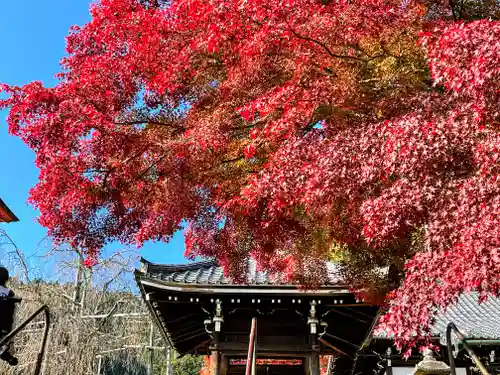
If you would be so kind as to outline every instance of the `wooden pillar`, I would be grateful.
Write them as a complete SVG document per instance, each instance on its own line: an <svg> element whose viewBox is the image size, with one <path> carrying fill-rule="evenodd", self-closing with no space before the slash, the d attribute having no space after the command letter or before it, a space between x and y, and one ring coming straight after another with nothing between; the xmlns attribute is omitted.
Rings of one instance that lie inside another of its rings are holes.
<svg viewBox="0 0 500 375"><path fill-rule="evenodd" d="M213 336L211 348L211 375L220 375L220 338L222 325L223 321L222 308L222 301L218 299L216 301L216 308L215 315L213 319Z"/></svg>
<svg viewBox="0 0 500 375"><path fill-rule="evenodd" d="M311 334L312 354L311 352L310 363L310 375L320 375L320 369L319 350L319 346L317 342L317 338L316 334Z"/></svg>
<svg viewBox="0 0 500 375"><path fill-rule="evenodd" d="M310 375L320 375L320 364L319 357L320 347L318 344L318 337L319 321L317 316L316 305L316 301L311 301L311 305L309 313L308 325L309 325L311 351L310 364Z"/></svg>
<svg viewBox="0 0 500 375"><path fill-rule="evenodd" d="M386 375L393 375L392 363L391 358L392 351L391 348L388 348L386 352Z"/></svg>
<svg viewBox="0 0 500 375"><path fill-rule="evenodd" d="M215 332L214 330L212 341L210 347L211 352L210 363L211 364L210 373L212 375L220 375L220 364L221 360L220 349L220 332Z"/></svg>
<svg viewBox="0 0 500 375"><path fill-rule="evenodd" d="M319 354L318 352L314 352L311 354L310 365L310 374L313 375L320 375L320 367Z"/></svg>
<svg viewBox="0 0 500 375"><path fill-rule="evenodd" d="M220 364L219 369L219 374L222 375L226 375L228 370L228 362L229 360L227 356L220 353L219 356L219 360Z"/></svg>

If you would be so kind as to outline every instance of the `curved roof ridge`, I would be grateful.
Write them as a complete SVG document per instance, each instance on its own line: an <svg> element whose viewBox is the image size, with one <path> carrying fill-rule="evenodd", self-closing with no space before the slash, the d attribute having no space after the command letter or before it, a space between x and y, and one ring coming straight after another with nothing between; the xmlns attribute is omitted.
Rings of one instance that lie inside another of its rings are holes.
<svg viewBox="0 0 500 375"><path fill-rule="evenodd" d="M233 285L232 278L221 275L222 267L217 264L216 260L207 260L184 264L155 264L141 257L141 262L144 266L142 271L154 278L176 283L197 284L214 284ZM281 275L273 275L266 271L258 270L256 259L248 259L248 265L247 280L243 283L236 283L243 285L262 285L273 286L271 285L291 286L297 284L284 282ZM339 265L328 261L324 261L326 268L325 280L321 281L323 285L339 285L343 283Z"/></svg>
<svg viewBox="0 0 500 375"><path fill-rule="evenodd" d="M169 264L153 263L142 257L141 256L140 262L148 267L148 268L153 267L153 268L160 269L171 272L179 272L192 270L196 270L200 268L218 266L216 260L207 260L194 262L183 264Z"/></svg>
<svg viewBox="0 0 500 375"><path fill-rule="evenodd" d="M160 263L155 263L148 260L143 257L140 258L140 263L147 265L159 266L167 268L177 269L177 268L181 269L185 267L188 267L184 269L195 269L199 267L206 266L220 266L216 260L205 260L188 263L182 264ZM325 265L329 267L335 267L333 268L339 267L338 263L326 260L324 260ZM250 266L256 267L257 262L254 258L249 258Z"/></svg>

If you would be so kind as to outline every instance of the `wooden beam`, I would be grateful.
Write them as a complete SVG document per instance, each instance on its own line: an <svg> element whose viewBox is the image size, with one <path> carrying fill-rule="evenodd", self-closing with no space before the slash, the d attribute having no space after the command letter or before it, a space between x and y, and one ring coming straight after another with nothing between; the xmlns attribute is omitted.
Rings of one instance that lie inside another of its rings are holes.
<svg viewBox="0 0 500 375"><path fill-rule="evenodd" d="M202 331L196 331L190 336L179 340L172 337L172 341L175 347L176 346L180 343L183 342L184 342L203 335L207 335L207 334L204 330ZM185 336L187 335L182 335Z"/></svg>
<svg viewBox="0 0 500 375"><path fill-rule="evenodd" d="M332 349L339 354L340 354L344 356L348 356L346 357L352 358L351 356L339 349L333 345L324 340L325 339L320 338L319 341L323 344L327 346Z"/></svg>
<svg viewBox="0 0 500 375"><path fill-rule="evenodd" d="M94 319L115 318L124 318L140 316L150 316L150 313L146 312L139 312L135 313L118 313L110 315L109 314L91 315L87 315L81 316L78 318L83 319Z"/></svg>
<svg viewBox="0 0 500 375"><path fill-rule="evenodd" d="M171 335L176 336L180 336L185 333L200 330L204 330L204 327L198 322L194 321L189 323L182 326L173 328L168 325L167 326Z"/></svg>
<svg viewBox="0 0 500 375"><path fill-rule="evenodd" d="M360 346L353 343L349 341L339 337L331 334L327 332L323 334L325 335L332 338L336 340L344 343L348 345L349 345L357 350Z"/></svg>
<svg viewBox="0 0 500 375"><path fill-rule="evenodd" d="M378 314L372 315L370 315L363 312L358 309L353 309L347 306L346 305L346 310L351 311L353 314L367 318L371 320L373 320L376 316Z"/></svg>
<svg viewBox="0 0 500 375"><path fill-rule="evenodd" d="M220 294L249 295L251 294L273 296L279 295L286 296L284 295L296 296L299 298L316 298L319 296L329 297L351 295L349 288L332 286L328 288L323 288L315 290L301 290L294 286L284 287L279 288L275 286L266 287L261 285L255 286L224 285L184 284L156 280L142 276L138 281L143 285L153 288L160 289L172 292L202 293L214 295Z"/></svg>
<svg viewBox="0 0 500 375"><path fill-rule="evenodd" d="M265 343L258 342L257 353L284 353L282 354L289 353L291 354L296 353L310 353L312 350L309 344L298 345L284 344L277 344ZM248 341L244 342L220 342L219 347L220 351L226 353L235 353L235 352L247 354L248 350Z"/></svg>
<svg viewBox="0 0 500 375"><path fill-rule="evenodd" d="M324 306L331 307L340 307L344 308L353 307L375 307L374 305L370 304L361 303L351 304L337 304L325 303Z"/></svg>
<svg viewBox="0 0 500 375"><path fill-rule="evenodd" d="M179 318L174 319L164 322L168 325L177 323L190 318L195 317L199 315L199 313L193 313L189 314L186 314L182 316Z"/></svg>
<svg viewBox="0 0 500 375"><path fill-rule="evenodd" d="M348 318L359 322L365 324L371 324L371 322L367 321L368 320L358 318L358 317L352 315L356 315L354 314L349 314L345 312L343 312L335 308L329 309L327 313L332 312L332 313L347 317Z"/></svg>

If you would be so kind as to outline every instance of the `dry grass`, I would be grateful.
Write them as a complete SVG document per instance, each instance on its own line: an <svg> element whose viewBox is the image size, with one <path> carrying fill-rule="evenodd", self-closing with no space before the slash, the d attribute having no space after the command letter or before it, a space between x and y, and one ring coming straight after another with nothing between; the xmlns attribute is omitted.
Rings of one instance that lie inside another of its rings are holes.
<svg viewBox="0 0 500 375"><path fill-rule="evenodd" d="M14 271L15 279L11 279L10 286L23 301L17 309L15 327L42 305L48 305L51 313L51 324L46 355L42 371L42 375L89 375L98 373L99 356L101 356L102 374L111 375L142 375L146 373L148 360L151 320L142 301L133 290L133 282L130 275L131 258L127 258L123 253L115 253L90 273L81 266L82 262L81 254L73 249L52 249L34 263L40 264L40 260L49 261L54 265L57 277L42 277L54 281L50 282L35 281L34 277L40 278L41 273L29 268L31 263L9 238L1 235L0 258L3 265ZM41 316L36 321L30 324L15 340L16 356L21 360L17 368L10 368L4 363L0 362L0 374L5 375L33 374L34 365L43 334L44 324ZM154 368L165 362L166 350L156 350ZM156 334L154 346L163 347L162 339Z"/></svg>
<svg viewBox="0 0 500 375"><path fill-rule="evenodd" d="M32 284L12 286L23 299L23 303L19 306L16 317L17 324L25 319L41 305L46 304L50 307L52 321L44 371L44 375L61 374L76 375L97 374L98 355L102 354L109 367L115 358L116 365L130 369L130 374L140 374L146 365L145 347L149 343L150 320L140 300L130 293L110 292L99 292L94 289L87 291L83 308L74 304L69 295L72 287L55 284ZM0 374L31 374L41 340L44 326L42 319L38 319L22 332L15 341L16 352L21 364L14 370L1 365ZM107 315L106 319L84 318L89 315ZM125 313L146 314L126 317L113 315ZM156 345L161 346L161 342L157 339ZM132 370L137 366L137 371Z"/></svg>

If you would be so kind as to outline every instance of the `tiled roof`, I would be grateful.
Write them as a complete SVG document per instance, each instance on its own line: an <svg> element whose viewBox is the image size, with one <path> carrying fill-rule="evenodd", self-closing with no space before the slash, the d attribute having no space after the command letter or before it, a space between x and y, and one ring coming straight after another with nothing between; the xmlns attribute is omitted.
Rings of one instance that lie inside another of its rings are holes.
<svg viewBox="0 0 500 375"><path fill-rule="evenodd" d="M500 298L492 297L480 305L475 294L467 294L460 297L457 304L449 307L444 313L439 312L432 327L433 336L444 338L447 324L452 321L468 339L489 339L493 338L500 339ZM164 265L151 263L143 259L141 260L145 267L145 272L149 277L163 281L183 284L204 285L232 285L231 279L224 276L222 268L213 261L200 262L183 265ZM278 285L283 286L290 285L281 278L273 276L261 271L257 271L255 261L250 260L247 277L247 285L269 286ZM324 286L342 286L342 281L338 265L331 263L326 263L328 280L323 283ZM377 338L388 337L382 333L376 333Z"/></svg>
<svg viewBox="0 0 500 375"><path fill-rule="evenodd" d="M432 328L433 333L437 336L445 337L445 333L448 323L453 322L462 333L469 339L500 339L500 298L491 297L485 302L478 304L477 294L465 294L460 297L457 304L449 307L444 313L439 313Z"/></svg>
<svg viewBox="0 0 500 375"><path fill-rule="evenodd" d="M233 284L230 278L225 276L222 268L213 261L200 262L183 265L166 265L154 264L142 259L141 261L145 266L145 273L153 278L165 281L186 284L209 285L229 285ZM257 270L256 262L250 259L249 263L246 285L257 285L261 286L268 285L270 286L275 285L290 285L280 276L273 275ZM342 283L338 266L332 263L326 263L327 275L327 280L322 284L326 285L341 285Z"/></svg>
<svg viewBox="0 0 500 375"><path fill-rule="evenodd" d="M500 339L500 298L491 297L485 302L478 304L477 294L464 294L459 299L457 303L448 307L445 312L438 312L431 328L431 333L433 337L438 337L443 345L446 343L446 330L447 326L450 322L454 323L462 334L468 339L484 340L495 339ZM374 338L391 338L391 336L379 331L375 330Z"/></svg>

